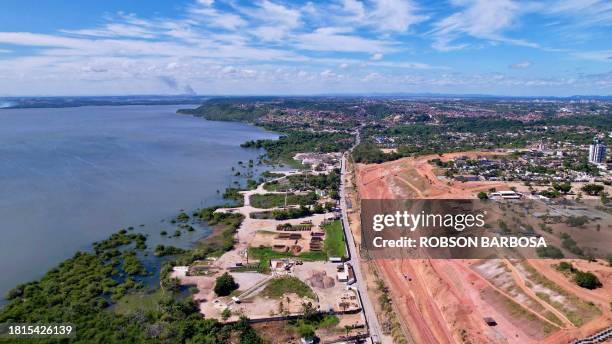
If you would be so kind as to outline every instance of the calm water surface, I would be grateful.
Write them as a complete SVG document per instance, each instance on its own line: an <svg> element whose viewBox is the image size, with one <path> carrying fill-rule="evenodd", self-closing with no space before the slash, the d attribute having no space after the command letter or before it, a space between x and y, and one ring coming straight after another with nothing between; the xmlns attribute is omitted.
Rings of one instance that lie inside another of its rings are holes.
<svg viewBox="0 0 612 344"><path fill-rule="evenodd" d="M263 152L239 148L240 143L248 140L277 137L277 135L252 126L235 123L208 121L174 113L180 106L135 106L0 110L0 296L16 285L39 277L52 267L78 250L88 249L93 241L102 239L121 228L134 226L136 231L150 234L149 248L159 242L181 246L199 239L207 233L205 227L176 239L161 239L159 233L162 228L171 233L176 229L167 221L182 209L192 209L220 202L217 190L222 190L233 182L231 167L241 160L254 159Z"/></svg>

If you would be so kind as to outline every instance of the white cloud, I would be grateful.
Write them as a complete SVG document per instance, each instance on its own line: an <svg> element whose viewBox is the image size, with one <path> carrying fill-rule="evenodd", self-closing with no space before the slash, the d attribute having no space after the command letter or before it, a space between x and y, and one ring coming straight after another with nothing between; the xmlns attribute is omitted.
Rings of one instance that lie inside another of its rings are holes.
<svg viewBox="0 0 612 344"><path fill-rule="evenodd" d="M313 16L318 14L318 11L316 7L313 2L309 1L301 8L301 11L309 15Z"/></svg>
<svg viewBox="0 0 612 344"><path fill-rule="evenodd" d="M580 25L591 26L612 26L612 3L608 0L555 0L542 7L543 12L553 15L562 15L570 18Z"/></svg>
<svg viewBox="0 0 612 344"><path fill-rule="evenodd" d="M127 37L148 38L152 38L156 36L156 33L149 29L141 26L118 23L110 23L99 29L66 30L62 30L61 32L78 35L102 37Z"/></svg>
<svg viewBox="0 0 612 344"><path fill-rule="evenodd" d="M248 24L247 21L243 19L240 15L232 13L222 12L208 6L203 7L191 7L189 11L192 19L209 26L213 27L222 28L228 30L235 30Z"/></svg>
<svg viewBox="0 0 612 344"><path fill-rule="evenodd" d="M0 84L0 93L20 89L40 93L43 88L79 93L129 92L140 93L157 90L192 93L194 89L233 93L251 90L255 93L275 92L340 91L386 89L404 90L405 84L414 85L417 91L440 87L482 87L488 91L492 85L542 87L586 84L587 77L521 78L498 74L468 74L452 73L449 67L422 63L417 39L423 36L433 39L434 50L447 51L460 50L475 44L473 38L485 40L487 44L478 43L480 49L493 49L499 43L532 47L540 46L515 35L524 13L559 17L562 24L573 14L577 21L581 11L590 18L580 21L605 25L606 3L600 0L547 0L547 4L557 4L558 8L516 0L451 0L451 13L434 22L427 22L428 16L437 18L439 7L418 7L415 1L385 0L335 0L331 2L282 2L278 0L259 0L243 5L230 1L194 0L184 8L184 14L173 18L153 17L145 18L123 13L105 16L101 25L44 33L22 32L0 32L0 53L12 53L1 58L0 74L8 87ZM595 48L578 51L565 51L563 56L612 63L612 50ZM608 74L589 78L595 88L611 87ZM529 61L517 61L508 68L531 68ZM12 46L36 47L36 49L12 49ZM602 8L601 13L594 10L596 3ZM365 85L362 89L353 88L361 82ZM561 53L548 48L547 53ZM456 70L455 62L447 62ZM421 0L422 6L430 5Z"/></svg>
<svg viewBox="0 0 612 344"><path fill-rule="evenodd" d="M340 13L330 17L335 19L340 25L350 25L354 27L366 27L377 32L392 33L402 33L407 32L412 25L417 24L429 18L419 13L420 11L413 0L375 0L367 2L358 0L342 0L340 8Z"/></svg>
<svg viewBox="0 0 612 344"><path fill-rule="evenodd" d="M361 1L355 0L344 0L343 3L343 10L345 11L354 17L354 19L358 20L362 20L365 16L365 9L364 5Z"/></svg>
<svg viewBox="0 0 612 344"><path fill-rule="evenodd" d="M612 50L598 50L596 51L586 51L576 52L571 55L575 57L586 60L589 60L603 62L612 62Z"/></svg>
<svg viewBox="0 0 612 344"><path fill-rule="evenodd" d="M529 61L523 61L521 62L509 65L510 68L515 69L524 69L528 68L533 64Z"/></svg>
<svg viewBox="0 0 612 344"><path fill-rule="evenodd" d="M415 62L391 61L378 61L374 62L370 62L369 65L374 66L393 68L410 69L419 69L421 70L438 69L442 70L450 68L443 66L433 66L425 63Z"/></svg>
<svg viewBox="0 0 612 344"><path fill-rule="evenodd" d="M534 47L538 47L538 45L521 39L510 38L504 35L505 31L511 28L515 25L522 10L521 6L512 0L455 0L454 4L460 6L461 10L450 15L439 21L434 24L434 29L429 32L434 37L435 41L432 45L433 48L442 51L449 51L463 49L469 45L465 43L452 43L456 40L459 39L464 35L496 42L500 42L515 45Z"/></svg>
<svg viewBox="0 0 612 344"><path fill-rule="evenodd" d="M317 29L311 33L299 34L294 36L295 44L298 48L319 51L357 52L369 52L371 53L395 51L396 49L391 41L386 41L366 38L356 35L346 34L352 30L349 28L326 27Z"/></svg>
<svg viewBox="0 0 612 344"><path fill-rule="evenodd" d="M257 16L261 16L260 19L262 19L269 23L276 23L280 24L289 28L294 28L300 25L300 19L301 15L299 10L289 8L279 4L267 0L263 0L259 5L262 11L257 11Z"/></svg>
<svg viewBox="0 0 612 344"><path fill-rule="evenodd" d="M363 82L369 82L374 80L381 79L382 77L379 73L373 72L371 73L369 73L360 80Z"/></svg>
<svg viewBox="0 0 612 344"><path fill-rule="evenodd" d="M334 73L330 70L325 70L319 74L324 77L329 77L334 75Z"/></svg>
<svg viewBox="0 0 612 344"><path fill-rule="evenodd" d="M425 16L416 14L418 7L410 0L375 0L375 7L371 16L376 22L378 30L387 31L404 32L408 30L410 26L428 18Z"/></svg>
<svg viewBox="0 0 612 344"><path fill-rule="evenodd" d="M274 26L262 26L252 30L252 33L256 36L265 41L280 41L286 37L288 33L287 30L282 27Z"/></svg>

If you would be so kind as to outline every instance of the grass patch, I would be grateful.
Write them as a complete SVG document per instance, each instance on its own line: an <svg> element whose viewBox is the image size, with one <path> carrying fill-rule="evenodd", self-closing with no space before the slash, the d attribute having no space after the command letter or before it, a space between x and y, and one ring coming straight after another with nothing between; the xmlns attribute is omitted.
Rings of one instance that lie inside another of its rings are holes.
<svg viewBox="0 0 612 344"><path fill-rule="evenodd" d="M286 181L282 179L281 180L277 180L269 182L266 182L263 187L265 190L274 192L288 189L290 185L287 181Z"/></svg>
<svg viewBox="0 0 612 344"><path fill-rule="evenodd" d="M307 297L311 299L316 299L316 296L310 287L303 282L297 278L292 276L283 276L285 277L276 278L270 281L263 290L262 295L274 298L279 298L288 293L295 293L301 297Z"/></svg>
<svg viewBox="0 0 612 344"><path fill-rule="evenodd" d="M126 315L131 314L137 311L141 311L145 312L154 311L157 309L159 303L163 296L162 290L157 290L154 292L142 292L134 293L126 295L119 299L113 309L116 314Z"/></svg>
<svg viewBox="0 0 612 344"><path fill-rule="evenodd" d="M278 252L273 250L269 247L250 247L248 253L249 257L253 259L259 260L259 271L263 273L269 272L270 260L274 259L289 258L297 258L301 259L305 261L316 261L327 260L327 256L325 252L304 252L296 256L289 252Z"/></svg>
<svg viewBox="0 0 612 344"><path fill-rule="evenodd" d="M326 234L324 242L324 246L328 257L347 257L344 232L342 226L341 220L336 220L325 226L323 228Z"/></svg>
<svg viewBox="0 0 612 344"><path fill-rule="evenodd" d="M310 192L306 194L260 194L255 194L250 196L250 202L252 206L257 208L266 209L278 207L283 207L285 204L285 197L287 205L311 205L315 203L317 199L315 192Z"/></svg>
<svg viewBox="0 0 612 344"><path fill-rule="evenodd" d="M340 321L338 317L334 315L325 315L318 325L319 328L330 328L334 327L338 325Z"/></svg>

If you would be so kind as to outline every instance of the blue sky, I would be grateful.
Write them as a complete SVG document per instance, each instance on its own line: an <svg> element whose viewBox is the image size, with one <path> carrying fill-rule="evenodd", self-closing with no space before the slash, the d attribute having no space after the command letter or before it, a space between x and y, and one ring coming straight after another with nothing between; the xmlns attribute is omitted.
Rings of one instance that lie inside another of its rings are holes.
<svg viewBox="0 0 612 344"><path fill-rule="evenodd" d="M3 0L0 15L0 95L99 95L196 93L205 95L224 94L297 94L406 92L471 93L510 95L553 95L564 96L577 94L612 95L612 0L543 0L539 1L475 0L426 1L422 0L357 0L303 1L258 0L250 1L225 0L159 1L53 1Z"/></svg>

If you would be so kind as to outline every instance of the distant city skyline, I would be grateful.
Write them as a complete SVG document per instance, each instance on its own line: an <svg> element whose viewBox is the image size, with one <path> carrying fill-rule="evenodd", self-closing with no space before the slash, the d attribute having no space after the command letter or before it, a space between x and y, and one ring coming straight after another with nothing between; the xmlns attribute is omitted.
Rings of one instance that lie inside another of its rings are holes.
<svg viewBox="0 0 612 344"><path fill-rule="evenodd" d="M373 93L435 93L528 96L612 95L612 2L601 0L553 0L535 1L491 0L409 1L395 0L282 1L274 0L248 1L118 1L85 2L79 1L43 2L4 0L0 17L0 96L57 95L120 95L151 94L254 95L277 94L288 95Z"/></svg>

